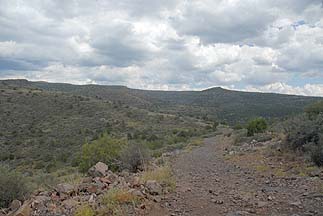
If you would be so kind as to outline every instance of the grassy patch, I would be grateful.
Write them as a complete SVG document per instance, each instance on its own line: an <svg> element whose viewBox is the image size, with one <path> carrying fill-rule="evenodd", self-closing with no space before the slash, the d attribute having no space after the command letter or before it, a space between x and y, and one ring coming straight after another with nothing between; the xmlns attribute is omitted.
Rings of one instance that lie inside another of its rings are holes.
<svg viewBox="0 0 323 216"><path fill-rule="evenodd" d="M165 167L161 167L154 170L148 171L146 171L142 174L141 179L142 182L145 182L149 180L154 180L156 181L170 191L174 191L176 187L176 181L169 166L163 166Z"/></svg>
<svg viewBox="0 0 323 216"><path fill-rule="evenodd" d="M274 170L274 175L278 177L286 177L287 175L286 171L282 170L284 169L279 168Z"/></svg>
<svg viewBox="0 0 323 216"><path fill-rule="evenodd" d="M105 215L107 214L116 216L121 215L125 215L125 213L123 210L122 206L126 204L131 204L135 205L138 201L139 203L139 198L134 195L123 189L114 188L114 189L109 190L102 198L101 203L103 207L100 211L100 214Z"/></svg>
<svg viewBox="0 0 323 216"><path fill-rule="evenodd" d="M88 205L84 205L84 206L79 207L76 211L74 215L75 216L94 216L96 215L93 209Z"/></svg>
<svg viewBox="0 0 323 216"><path fill-rule="evenodd" d="M256 170L259 172L267 172L270 168L266 165L258 165L257 167L256 165Z"/></svg>
<svg viewBox="0 0 323 216"><path fill-rule="evenodd" d="M191 139L187 145L185 147L185 151L188 152L192 151L193 149L202 145L203 145L203 140L205 139L201 137L197 137L192 139Z"/></svg>

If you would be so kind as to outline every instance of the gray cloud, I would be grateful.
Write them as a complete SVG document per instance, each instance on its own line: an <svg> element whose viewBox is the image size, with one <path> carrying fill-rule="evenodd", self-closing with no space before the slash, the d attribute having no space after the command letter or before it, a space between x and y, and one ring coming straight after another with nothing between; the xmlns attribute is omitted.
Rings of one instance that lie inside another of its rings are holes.
<svg viewBox="0 0 323 216"><path fill-rule="evenodd" d="M321 78L323 65L323 9L321 0L298 0L252 1L196 0L181 1L177 0L156 1L142 0L128 0L124 1L108 0L87 1L83 0L66 1L60 0L32 0L28 1L8 0L0 0L0 78L24 77L34 80L44 80L57 82L120 84L138 88L161 89L200 89L219 85L231 88L253 89L266 91L289 92L312 94L315 88L322 89L319 85L310 83L313 76ZM298 83L307 83L306 92Z"/></svg>
<svg viewBox="0 0 323 216"><path fill-rule="evenodd" d="M235 3L228 3L228 1L194 1L192 0L185 3L181 16L176 16L172 18L172 22L175 28L183 35L187 35L199 36L204 43L239 42L245 39L252 38L262 33L266 28L274 19L274 17L271 12L261 5L261 1L235 1Z"/></svg>

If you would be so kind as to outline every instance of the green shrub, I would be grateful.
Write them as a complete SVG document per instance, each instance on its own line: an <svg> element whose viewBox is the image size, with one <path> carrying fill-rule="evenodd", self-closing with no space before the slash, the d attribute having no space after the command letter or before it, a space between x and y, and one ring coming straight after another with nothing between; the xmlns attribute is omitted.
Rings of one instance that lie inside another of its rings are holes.
<svg viewBox="0 0 323 216"><path fill-rule="evenodd" d="M124 139L113 138L106 133L104 133L100 138L90 143L87 143L82 146L81 154L80 159L80 167L81 171L86 172L89 168L95 164L100 161L109 165L112 169L116 170L119 166L119 161L120 153L122 149L126 144L126 140Z"/></svg>
<svg viewBox="0 0 323 216"><path fill-rule="evenodd" d="M235 130L240 130L244 128L240 123L238 123L234 125L233 128Z"/></svg>
<svg viewBox="0 0 323 216"><path fill-rule="evenodd" d="M288 120L283 123L284 131L286 135L285 144L288 148L295 150L298 150L305 151L305 146L308 145L317 145L319 141L320 137L320 123L309 119L306 115L299 115Z"/></svg>
<svg viewBox="0 0 323 216"><path fill-rule="evenodd" d="M252 120L248 123L247 128L248 132L247 134L248 136L252 136L256 133L262 133L266 131L264 130L266 130L268 126L266 120L263 118L257 118Z"/></svg>
<svg viewBox="0 0 323 216"><path fill-rule="evenodd" d="M6 167L0 166L0 208L8 206L12 200L16 199L21 200L25 199L23 198L29 193L26 181L20 173L13 171L10 170Z"/></svg>
<svg viewBox="0 0 323 216"><path fill-rule="evenodd" d="M288 119L282 124L285 132L286 136L284 144L287 148L294 150L300 151L310 155L311 159L315 164L319 166L323 166L323 115L319 114L314 118L310 116L304 114Z"/></svg>

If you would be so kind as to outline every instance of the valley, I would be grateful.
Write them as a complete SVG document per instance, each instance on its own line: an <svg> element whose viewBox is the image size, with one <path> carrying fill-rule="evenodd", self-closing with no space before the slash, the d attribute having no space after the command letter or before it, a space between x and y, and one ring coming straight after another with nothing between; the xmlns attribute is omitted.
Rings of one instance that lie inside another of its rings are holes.
<svg viewBox="0 0 323 216"><path fill-rule="evenodd" d="M25 80L1 80L0 85L0 145L1 149L0 156L2 193L0 199L4 215L14 215L21 211L29 211L22 216L31 216L63 214L81 216L104 215L108 212L112 215L180 215L241 215L319 215L323 212L322 205L323 173L320 167L323 163L322 150L322 98L286 95L231 91L220 88L215 88L202 91L154 91L130 89L122 86L76 85L40 82L32 82ZM98 162L106 165L108 171L99 176L93 175L92 171ZM14 203L19 206L14 211L11 207ZM9 182L13 186L7 188L5 182Z"/></svg>

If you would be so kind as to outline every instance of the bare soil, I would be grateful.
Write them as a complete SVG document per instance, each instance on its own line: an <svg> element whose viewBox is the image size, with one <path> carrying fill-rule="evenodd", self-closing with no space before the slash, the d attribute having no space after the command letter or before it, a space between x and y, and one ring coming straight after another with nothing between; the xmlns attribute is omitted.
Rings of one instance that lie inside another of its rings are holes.
<svg viewBox="0 0 323 216"><path fill-rule="evenodd" d="M319 177L315 177L291 175L274 175L271 171L282 164L281 162L266 160L262 166L269 165L270 170L255 170L252 164L257 163L258 157L234 160L228 159L227 154L227 150L230 146L223 136L218 136L213 138L208 138L204 140L204 145L187 152L184 152L172 160L171 164L177 181L177 187L175 192L168 195L152 209L149 215L157 216L160 215L178 215L209 216L222 215L230 216L247 215L263 215L280 216L301 215L323 215L323 180Z"/></svg>

